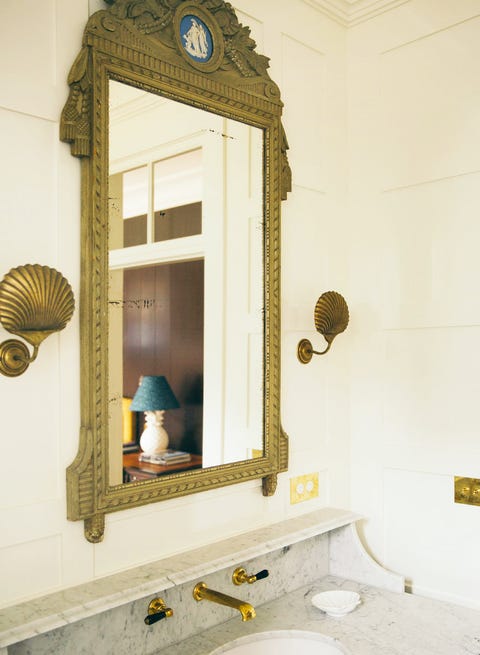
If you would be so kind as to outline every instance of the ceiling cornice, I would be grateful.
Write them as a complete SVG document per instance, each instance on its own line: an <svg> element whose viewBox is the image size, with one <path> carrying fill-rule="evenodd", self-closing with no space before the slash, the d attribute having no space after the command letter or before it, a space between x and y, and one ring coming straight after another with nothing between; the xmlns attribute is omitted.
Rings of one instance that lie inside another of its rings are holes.
<svg viewBox="0 0 480 655"><path fill-rule="evenodd" d="M307 4L311 6L332 19L346 27L351 27L382 14L410 1L411 0L302 0Z"/></svg>

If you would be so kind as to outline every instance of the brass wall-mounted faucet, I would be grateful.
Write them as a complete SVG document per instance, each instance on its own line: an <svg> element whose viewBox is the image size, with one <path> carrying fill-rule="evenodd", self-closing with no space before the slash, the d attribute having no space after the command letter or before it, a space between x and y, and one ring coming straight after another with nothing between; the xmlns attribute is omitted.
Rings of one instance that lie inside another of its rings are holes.
<svg viewBox="0 0 480 655"><path fill-rule="evenodd" d="M238 610L242 616L242 621L246 621L255 618L256 614L254 607L248 603L219 592L207 588L206 583L200 582L195 587L193 591L193 596L197 601L208 600Z"/></svg>

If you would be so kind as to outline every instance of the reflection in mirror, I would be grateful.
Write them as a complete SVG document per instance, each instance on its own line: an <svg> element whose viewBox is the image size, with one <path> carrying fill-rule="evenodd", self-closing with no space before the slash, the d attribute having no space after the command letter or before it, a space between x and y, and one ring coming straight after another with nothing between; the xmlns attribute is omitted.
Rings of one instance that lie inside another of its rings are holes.
<svg viewBox="0 0 480 655"><path fill-rule="evenodd" d="M153 478L185 470L240 461L263 455L264 341L263 252L263 130L111 80L109 88L109 485ZM149 458L142 451L138 442L146 421L143 412L133 412L129 406L143 376L165 376L180 407L165 411L164 424L169 437L168 449L189 454L168 459L163 451Z"/></svg>
<svg viewBox="0 0 480 655"><path fill-rule="evenodd" d="M257 52L248 27L240 23L230 2L106 0L108 7L89 16L80 50L68 74L69 94L61 115L60 137L82 161L81 358L81 425L78 451L67 471L67 515L70 521L84 520L86 539L95 544L103 539L106 514L260 478L263 496L274 495L279 472L288 470L288 440L280 421L280 341L281 203L291 188L291 173L287 158L288 143L281 122L283 104L278 87L268 74L268 57ZM167 380L179 405L152 408L149 423L158 434L163 414L172 449L186 449L189 460L153 471L129 449L136 446L145 421L142 412L132 414L130 398L138 390L140 377ZM202 57L194 57L183 25L186 15L198 19L211 36L211 49L193 48ZM133 473L128 472L125 457L136 457ZM143 476L157 478L134 483Z"/></svg>

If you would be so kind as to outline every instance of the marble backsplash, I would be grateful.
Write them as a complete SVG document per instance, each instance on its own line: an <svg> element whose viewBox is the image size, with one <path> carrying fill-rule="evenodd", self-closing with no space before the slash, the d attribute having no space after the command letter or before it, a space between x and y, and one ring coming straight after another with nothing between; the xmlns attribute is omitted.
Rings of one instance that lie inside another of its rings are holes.
<svg viewBox="0 0 480 655"><path fill-rule="evenodd" d="M231 618L237 614L240 622L241 615L235 610L207 601L195 601L192 594L196 582L204 581L208 587L249 602L253 605L261 605L327 575L329 570L329 537L327 533L287 546L245 562L239 561L225 569L159 592L174 613L171 618L162 620L151 626L144 625L149 599L142 599L62 627L9 647L8 655L79 655L95 653L122 655L135 654L148 655ZM250 585L235 586L230 578L237 565L245 566L250 575L266 568L270 571L269 577Z"/></svg>
<svg viewBox="0 0 480 655"><path fill-rule="evenodd" d="M325 508L165 559L7 609L0 618L0 655L7 655L2 646L7 646L9 655L79 655L97 653L104 655L150 655L230 619L241 621L241 615L235 610L207 601L196 602L192 594L195 584L202 581L209 587L258 606L265 604L331 574L397 592L404 591L404 579L380 567L366 554L359 540L355 526L358 516L343 510ZM144 622L150 600L160 595L175 614L148 627ZM237 566L244 566L250 575L267 568L270 576L251 585L234 586L231 575Z"/></svg>

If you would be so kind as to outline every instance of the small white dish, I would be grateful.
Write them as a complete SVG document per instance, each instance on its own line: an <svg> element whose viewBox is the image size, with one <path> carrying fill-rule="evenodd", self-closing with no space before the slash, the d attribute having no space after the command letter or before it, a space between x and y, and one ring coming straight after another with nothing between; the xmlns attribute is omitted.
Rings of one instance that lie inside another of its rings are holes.
<svg viewBox="0 0 480 655"><path fill-rule="evenodd" d="M361 602L359 594L355 592L336 590L331 590L333 591L322 592L312 597L312 604L319 609L323 611L328 615L334 617L340 617L354 610L357 605Z"/></svg>

